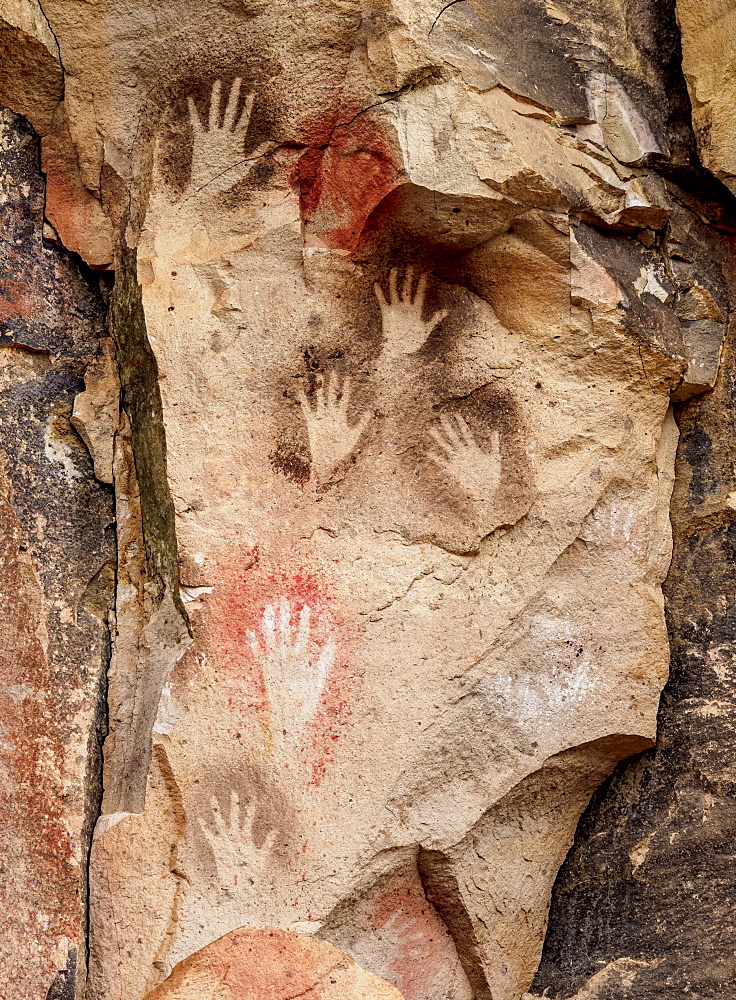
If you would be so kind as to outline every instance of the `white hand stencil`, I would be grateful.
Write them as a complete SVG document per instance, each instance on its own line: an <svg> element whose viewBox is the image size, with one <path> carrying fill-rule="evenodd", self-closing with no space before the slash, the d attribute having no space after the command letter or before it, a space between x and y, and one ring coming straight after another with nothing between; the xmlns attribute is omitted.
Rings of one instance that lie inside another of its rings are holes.
<svg viewBox="0 0 736 1000"><path fill-rule="evenodd" d="M292 745L297 743L304 728L316 712L322 691L334 662L335 644L331 636L320 648L310 650L310 630L311 610L305 604L299 614L298 623L294 623L292 607L287 599L283 598L276 604L268 605L264 610L261 628L263 641L253 632L247 633L253 657L262 670L270 705L270 728L276 738Z"/></svg>
<svg viewBox="0 0 736 1000"><path fill-rule="evenodd" d="M322 385L317 389L312 403L302 390L298 395L306 423L313 471L318 481L328 477L338 464L352 453L371 418L370 411L363 411L354 427L350 425L348 414L353 381L346 375L341 384L337 374L333 372L327 375Z"/></svg>
<svg viewBox="0 0 736 1000"><path fill-rule="evenodd" d="M242 79L236 78L231 87L220 125L222 83L218 80L213 85L211 92L207 126L203 123L192 97L188 97L189 116L194 138L193 145L190 186L196 191L206 186L209 192L227 190L249 170L252 162L244 157L244 142L249 127L254 99L254 94L247 95L242 112L237 115Z"/></svg>
<svg viewBox="0 0 736 1000"><path fill-rule="evenodd" d="M420 276L415 289L413 290L414 268L410 266L406 270L402 290L398 289L398 268L392 268L389 277L389 293L387 298L380 284L376 283L374 289L381 309L384 344L382 354L390 358L397 358L414 353L420 349L437 326L450 312L446 309L438 310L426 320L422 319L427 285L429 276L425 273Z"/></svg>
<svg viewBox="0 0 736 1000"><path fill-rule="evenodd" d="M444 471L461 489L469 499L480 501L490 499L497 492L501 477L500 437L498 431L494 431L491 436L490 451L486 451L477 444L469 426L461 414L457 413L450 415L442 413L440 417L440 427L430 427L430 434L441 451L429 452L426 456Z"/></svg>

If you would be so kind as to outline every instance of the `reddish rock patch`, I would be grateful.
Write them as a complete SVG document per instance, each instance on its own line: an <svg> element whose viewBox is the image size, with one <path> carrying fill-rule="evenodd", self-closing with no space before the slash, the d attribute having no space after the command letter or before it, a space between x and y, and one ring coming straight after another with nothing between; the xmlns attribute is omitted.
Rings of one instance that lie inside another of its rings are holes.
<svg viewBox="0 0 736 1000"><path fill-rule="evenodd" d="M240 928L220 938L178 964L166 981L148 994L146 1000L199 1000L205 996L217 996L219 1000L291 1000L297 996L305 1000L402 1000L400 993L385 981L361 969L342 951L312 936L274 929L257 930Z"/></svg>
<svg viewBox="0 0 736 1000"><path fill-rule="evenodd" d="M426 1000L440 992L442 986L451 985L459 978L464 978L453 939L432 903L427 899L418 876L398 878L377 900L372 925L372 932L383 939L385 947L391 958L388 970L382 970L388 979L399 988L406 1000ZM443 988L440 995L446 995Z"/></svg>
<svg viewBox="0 0 736 1000"><path fill-rule="evenodd" d="M369 113L357 117L351 122L334 128L327 143L319 146L309 146L300 158L292 175L292 185L299 189L301 214L307 241L318 246L354 251L360 244L368 218L376 207L400 182L399 153L383 122Z"/></svg>

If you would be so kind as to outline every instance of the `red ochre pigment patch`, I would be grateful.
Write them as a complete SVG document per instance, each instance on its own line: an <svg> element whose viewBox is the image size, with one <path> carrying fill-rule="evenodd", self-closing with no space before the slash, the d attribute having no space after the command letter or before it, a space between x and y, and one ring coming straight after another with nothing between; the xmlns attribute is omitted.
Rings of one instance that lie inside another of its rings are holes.
<svg viewBox="0 0 736 1000"><path fill-rule="evenodd" d="M146 1000L183 1000L194 997L217 997L223 1000L289 1000L302 997L312 1000L402 1000L388 983L362 970L344 953L335 947L310 935L270 928L254 929L243 927L228 933L176 965L168 979L147 995Z"/></svg>
<svg viewBox="0 0 736 1000"><path fill-rule="evenodd" d="M0 320L5 320L20 316L27 317L43 310L46 306L31 286L26 283L3 278L0 282Z"/></svg>
<svg viewBox="0 0 736 1000"><path fill-rule="evenodd" d="M355 686L349 660L352 632L338 606L329 582L304 567L283 564L275 568L264 564L257 547L245 552L235 565L231 564L218 574L223 583L217 589L210 604L209 640L213 647L209 651L219 668L230 706L247 718L259 717L265 728L269 715L268 693L261 668L251 649L251 634L264 647L263 615L269 606L275 607L277 619L279 602L286 600L290 608L292 629L296 630L302 610L308 606L310 610L309 656L314 664L327 643L334 642L334 662L325 682L316 711L303 736L302 757L312 768L313 782L319 783L335 750L335 744L351 713L350 700Z"/></svg>
<svg viewBox="0 0 736 1000"><path fill-rule="evenodd" d="M316 243L334 249L353 251L359 246L368 218L376 207L400 182L399 155L395 140L391 141L384 123L371 114L363 114L349 124L335 127L326 145L310 145L300 158L292 175L291 183L299 191L302 222ZM315 135L324 135L324 126L314 128Z"/></svg>
<svg viewBox="0 0 736 1000"><path fill-rule="evenodd" d="M384 947L392 952L389 970L383 975L399 989L405 1000L425 1000L441 992L446 996L442 986L461 973L456 948L447 928L432 904L427 900L418 875L398 877L377 900L372 922L372 932L384 939Z"/></svg>

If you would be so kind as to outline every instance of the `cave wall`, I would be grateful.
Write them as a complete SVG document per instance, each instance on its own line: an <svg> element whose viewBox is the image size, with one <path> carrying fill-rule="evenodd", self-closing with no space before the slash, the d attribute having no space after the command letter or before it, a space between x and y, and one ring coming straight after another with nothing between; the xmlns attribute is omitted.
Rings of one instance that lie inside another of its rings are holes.
<svg viewBox="0 0 736 1000"><path fill-rule="evenodd" d="M591 977L598 975L596 996L637 998L721 997L729 995L735 976L733 927L727 915L732 912L734 803L732 730L734 529L733 522L733 357L731 348L724 353L721 374L714 392L679 406L676 415L681 434L671 512L674 535L673 561L664 587L671 652L670 675L660 703L657 746L634 761L621 765L595 796L578 829L575 844L557 879L544 955L534 985L552 997L571 997Z"/></svg>
<svg viewBox="0 0 736 1000"><path fill-rule="evenodd" d="M734 224L727 77L730 14L716 4L626 3L346 0L326 2L1 0L5 260L2 286L8 575L7 689L8 777L11 927L5 964L15 995L154 998L297 996L440 1000L650 996L709 995L731 977L724 896L702 952L695 909L724 882L721 839L729 827L728 531L732 509L729 374ZM41 912L39 935L26 930L29 913Z"/></svg>

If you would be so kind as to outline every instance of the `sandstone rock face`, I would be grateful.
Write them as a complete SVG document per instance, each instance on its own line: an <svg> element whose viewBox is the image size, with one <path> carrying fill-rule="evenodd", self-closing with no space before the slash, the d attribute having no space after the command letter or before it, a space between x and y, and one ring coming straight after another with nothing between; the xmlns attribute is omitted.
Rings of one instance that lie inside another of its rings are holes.
<svg viewBox="0 0 736 1000"><path fill-rule="evenodd" d="M675 549L665 588L672 655L671 675L661 700L658 747L618 771L594 801L584 819L556 887L549 936L533 992L554 997L587 996L593 979L600 981L600 997L677 1000L684 995L707 998L730 995L736 971L733 922L720 916L733 910L734 859L731 845L736 827L733 791L733 668L734 520L734 362L731 342L714 393L693 400L679 408L678 418L682 435L672 507Z"/></svg>
<svg viewBox="0 0 736 1000"><path fill-rule="evenodd" d="M677 0L677 15L682 32L683 68L692 101L694 127L703 164L732 191L736 193L736 157L735 128L736 84L733 79L736 65L736 11L731 3L720 0Z"/></svg>
<svg viewBox="0 0 736 1000"><path fill-rule="evenodd" d="M651 747L670 657L661 586L671 559L670 508L678 434L673 408L717 385L729 310L727 204L697 160L672 10L644 4L636 16L616 3L487 2L186 0L175 5L44 0L42 16L30 2L0 17L27 55L0 88L42 135L48 235L114 277L106 334L86 362L85 387L67 413L100 483L114 486L117 558L101 803L91 850L88 1000L213 996L403 997L407 1000L519 1000L532 986L542 951L553 884L590 797L621 760ZM581 998L635 980L638 958L618 955ZM21 77L40 97L20 108ZM51 458L71 461L54 443Z"/></svg>
<svg viewBox="0 0 736 1000"><path fill-rule="evenodd" d="M267 930L240 929L229 933L177 965L165 982L148 994L147 1000L193 1000L207 994L226 1000L260 1000L265 997L287 1000L298 996L316 1000L401 1000L396 989L376 976L364 972L346 955L334 947L309 935L271 929Z"/></svg>

